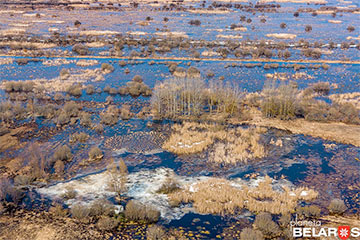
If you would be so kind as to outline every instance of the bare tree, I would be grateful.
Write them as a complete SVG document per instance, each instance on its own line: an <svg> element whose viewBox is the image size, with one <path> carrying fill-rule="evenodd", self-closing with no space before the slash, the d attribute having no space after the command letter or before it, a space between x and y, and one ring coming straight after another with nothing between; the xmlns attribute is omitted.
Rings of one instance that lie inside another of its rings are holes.
<svg viewBox="0 0 360 240"><path fill-rule="evenodd" d="M110 177L110 179L108 183L109 190L115 192L120 198L121 193L125 192L127 190L126 187L128 171L127 167L123 159L119 159L118 163L113 159L107 170Z"/></svg>

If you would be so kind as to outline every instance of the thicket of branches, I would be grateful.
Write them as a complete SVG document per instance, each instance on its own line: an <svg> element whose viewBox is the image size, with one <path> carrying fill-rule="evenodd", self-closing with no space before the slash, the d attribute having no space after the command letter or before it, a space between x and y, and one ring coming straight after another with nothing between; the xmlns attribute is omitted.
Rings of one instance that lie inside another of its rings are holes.
<svg viewBox="0 0 360 240"><path fill-rule="evenodd" d="M156 84L151 101L153 110L158 117L167 118L176 118L182 116L199 116L208 113L212 114L213 113L230 115L234 114L238 107L242 95L239 88L228 83L218 82L213 81L208 84L201 78L181 78L173 77L175 78L170 78L161 83Z"/></svg>

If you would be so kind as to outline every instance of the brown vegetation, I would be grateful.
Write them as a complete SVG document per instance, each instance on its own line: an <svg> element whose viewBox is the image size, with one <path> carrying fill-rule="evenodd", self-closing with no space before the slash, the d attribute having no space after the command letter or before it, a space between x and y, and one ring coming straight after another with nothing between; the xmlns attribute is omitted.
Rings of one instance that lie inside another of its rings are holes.
<svg viewBox="0 0 360 240"><path fill-rule="evenodd" d="M304 200L308 201L316 198L318 194L313 190L301 187L293 189L283 186L282 191L273 190L271 183L272 183L272 179L266 176L264 181L259 182L258 186L254 187L248 187L243 185L239 186L235 186L225 179L220 179L214 178L194 184L190 184L180 191L177 191L168 195L171 201L181 203L192 203L197 212L207 214L234 214L238 210L245 208L252 212L260 213L261 212L268 212L274 214L285 214L294 211L298 201L300 200Z"/></svg>

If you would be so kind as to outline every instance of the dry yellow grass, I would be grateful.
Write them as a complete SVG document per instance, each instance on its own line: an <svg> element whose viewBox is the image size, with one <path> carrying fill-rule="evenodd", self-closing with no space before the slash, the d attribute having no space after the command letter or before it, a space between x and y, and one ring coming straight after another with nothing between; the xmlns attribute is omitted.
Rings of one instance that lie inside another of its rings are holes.
<svg viewBox="0 0 360 240"><path fill-rule="evenodd" d="M229 164L235 164L238 162L245 162L252 159L257 158L261 158L266 156L265 148L260 142L260 134L267 130L259 127L257 128L250 128L246 129L240 128L230 130L226 132L225 143L219 143L215 145L214 150L210 153L209 160L215 162Z"/></svg>
<svg viewBox="0 0 360 240"><path fill-rule="evenodd" d="M360 92L354 92L350 93L338 94L333 94L328 97L334 102L341 104L350 103L354 105L357 109L360 109Z"/></svg>
<svg viewBox="0 0 360 240"><path fill-rule="evenodd" d="M179 191L168 194L170 201L174 202L193 203L193 206L197 212L205 214L233 214L240 209L247 209L252 212L269 212L273 214L285 214L294 211L298 201L300 200L304 200L308 201L316 198L318 194L316 191L302 187L293 189L290 189L284 186L282 191L275 191L272 187L272 180L270 177L266 176L264 180L259 183L256 187L249 187L242 185L236 185L227 180L223 179L214 178L186 186L185 188Z"/></svg>
<svg viewBox="0 0 360 240"><path fill-rule="evenodd" d="M266 132L266 129L258 127L245 129L240 127L231 129L223 129L221 126L214 124L196 123L190 122L186 122L181 125L176 123L172 128L173 132L169 139L164 143L163 148L168 151L178 154L192 154L201 152L207 149L211 145L215 143L214 148L210 154L209 161L228 164L235 164L238 162L245 162L251 159L264 157L266 154L264 147L260 142L260 134Z"/></svg>

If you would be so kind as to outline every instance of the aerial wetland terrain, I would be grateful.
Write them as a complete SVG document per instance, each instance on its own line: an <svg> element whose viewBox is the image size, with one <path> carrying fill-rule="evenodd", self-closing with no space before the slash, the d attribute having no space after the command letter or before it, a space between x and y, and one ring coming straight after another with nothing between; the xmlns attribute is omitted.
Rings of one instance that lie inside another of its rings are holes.
<svg viewBox="0 0 360 240"><path fill-rule="evenodd" d="M0 239L151 239L238 239L242 240L289 239L360 239L360 2L356 0L203 0L141 0L137 1L91 0L0 0ZM311 228L311 234L294 235L294 227L301 231L306 227ZM331 235L328 230L341 226L343 230Z"/></svg>

